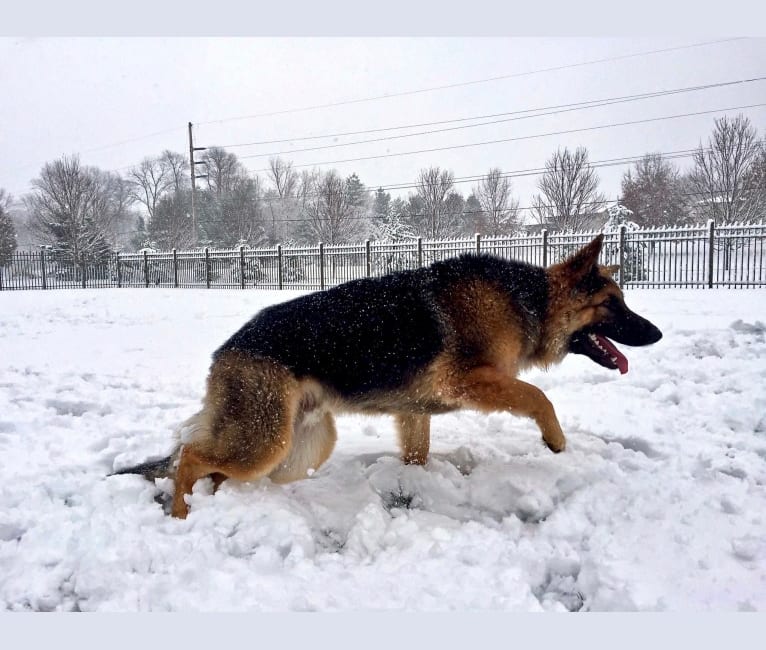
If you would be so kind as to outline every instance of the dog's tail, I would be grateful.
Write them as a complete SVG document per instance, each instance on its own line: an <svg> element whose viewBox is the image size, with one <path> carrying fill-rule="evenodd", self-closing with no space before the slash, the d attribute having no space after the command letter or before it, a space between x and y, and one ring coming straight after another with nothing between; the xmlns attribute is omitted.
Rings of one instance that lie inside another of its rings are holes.
<svg viewBox="0 0 766 650"><path fill-rule="evenodd" d="M158 478L165 478L172 475L174 468L176 456L175 453L163 458L149 461L133 466L114 471L109 476L128 474L134 474L141 475L149 481L153 481Z"/></svg>
<svg viewBox="0 0 766 650"><path fill-rule="evenodd" d="M179 425L174 432L175 444L170 455L159 459L149 460L137 465L113 471L109 476L127 474L135 474L144 476L147 480L152 481L158 478L165 478L174 476L183 444L192 440L209 435L208 419L204 410L202 410Z"/></svg>

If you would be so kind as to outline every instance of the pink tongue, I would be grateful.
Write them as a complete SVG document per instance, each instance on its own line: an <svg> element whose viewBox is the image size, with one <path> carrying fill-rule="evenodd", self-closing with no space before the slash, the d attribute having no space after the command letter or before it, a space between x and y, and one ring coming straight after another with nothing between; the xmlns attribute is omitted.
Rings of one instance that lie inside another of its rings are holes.
<svg viewBox="0 0 766 650"><path fill-rule="evenodd" d="M626 357L606 338L597 334L595 334L601 346L609 352L610 356L616 358L616 363L621 374L626 374L628 371L628 361Z"/></svg>

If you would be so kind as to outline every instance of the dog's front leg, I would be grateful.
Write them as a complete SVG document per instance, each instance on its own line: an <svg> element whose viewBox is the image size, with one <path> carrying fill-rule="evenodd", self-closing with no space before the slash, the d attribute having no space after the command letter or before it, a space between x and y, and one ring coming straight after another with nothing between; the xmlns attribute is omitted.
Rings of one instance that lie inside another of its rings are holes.
<svg viewBox="0 0 766 650"><path fill-rule="evenodd" d="M461 384L457 388L458 398L464 407L477 409L483 411L507 411L534 419L541 431L543 440L552 451L557 453L565 450L566 440L551 403L539 388L510 376L491 366L485 366L470 371L461 377Z"/></svg>
<svg viewBox="0 0 766 650"><path fill-rule="evenodd" d="M396 419L397 429L399 437L402 459L405 464L413 464L424 465L427 461L430 443L430 415L414 414L397 414Z"/></svg>

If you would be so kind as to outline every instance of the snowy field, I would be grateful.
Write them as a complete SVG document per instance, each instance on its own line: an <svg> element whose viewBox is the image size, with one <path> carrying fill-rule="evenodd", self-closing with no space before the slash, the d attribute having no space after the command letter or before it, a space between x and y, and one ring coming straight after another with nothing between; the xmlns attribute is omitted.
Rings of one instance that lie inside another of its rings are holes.
<svg viewBox="0 0 766 650"><path fill-rule="evenodd" d="M290 292L126 289L0 293L0 608L11 610L465 610L766 610L766 294L762 291L628 291L627 303L662 328L665 339L649 349L624 348L632 366L625 377L574 355L548 373L531 372L524 377L542 388L553 402L568 438L567 452L555 456L544 447L534 423L502 414L458 413L432 419L432 458L426 467L405 467L398 462L392 423L386 418L340 417L338 446L330 461L309 479L289 485L226 482L214 496L209 481L198 482L187 521L168 518L154 497L170 488L168 479L155 485L135 476L105 477L111 470L169 452L172 428L198 408L211 352L261 306L297 295Z"/></svg>

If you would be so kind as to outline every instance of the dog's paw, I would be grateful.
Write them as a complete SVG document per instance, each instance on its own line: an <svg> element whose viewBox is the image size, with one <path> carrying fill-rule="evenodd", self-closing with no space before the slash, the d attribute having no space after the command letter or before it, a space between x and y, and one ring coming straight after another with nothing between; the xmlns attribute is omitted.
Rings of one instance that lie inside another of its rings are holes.
<svg viewBox="0 0 766 650"><path fill-rule="evenodd" d="M554 453L559 453L564 451L566 447L566 439L562 436L560 440L555 440L551 441L547 440L544 440L545 445Z"/></svg>

